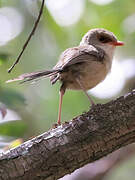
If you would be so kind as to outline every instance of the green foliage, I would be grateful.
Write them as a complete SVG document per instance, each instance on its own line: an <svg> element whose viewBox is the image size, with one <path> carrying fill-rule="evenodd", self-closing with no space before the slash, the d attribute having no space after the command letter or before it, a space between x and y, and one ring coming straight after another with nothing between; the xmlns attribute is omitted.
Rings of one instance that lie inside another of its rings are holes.
<svg viewBox="0 0 135 180"><path fill-rule="evenodd" d="M4 121L2 122L1 120L0 125L0 135L5 136L10 136L18 138L16 137L22 137L26 131L27 127L25 123L24 122L20 120L15 120L17 121Z"/></svg>
<svg viewBox="0 0 135 180"><path fill-rule="evenodd" d="M9 54L4 53L0 53L0 66L4 64L2 63L6 63L10 56Z"/></svg>
<svg viewBox="0 0 135 180"><path fill-rule="evenodd" d="M0 74L0 101L8 107L20 111L25 110L22 114L25 120L25 114L29 114L29 118L33 127L33 131L37 130L38 132L42 130L47 129L57 120L58 103L59 93L58 95L59 85L51 86L48 81L49 80L39 82L32 86L28 84L19 85L18 83L8 84L2 83L23 73L35 71L43 69L51 69L56 63L61 52L67 48L78 45L82 37L89 29L99 27L106 28L114 32L119 39L125 41L125 47L124 52L120 53L121 59L123 59L128 55L129 51L131 56L135 55L134 46L134 33L128 34L123 27L123 23L127 17L131 15L135 12L134 5L134 0L117 0L102 6L96 4L89 0L84 1L84 10L78 22L70 26L60 26L56 21L46 6L44 8L44 12L40 24L31 41L20 62L16 67L11 74L6 73L8 68L9 68L13 61L10 60L9 52L12 52L12 59L15 60L28 36L36 19L31 15L36 15L37 11L32 10L28 9L25 2L14 0L9 1L1 0L0 3L1 7L7 6L16 8L22 15L25 21L25 26L23 27L23 31L20 36L11 41L4 46L1 46L0 61L0 65L1 69ZM62 112L63 121L67 121L76 115L80 114L80 113L89 109L89 103L83 92L74 92L70 91L65 94ZM101 100L97 98L95 102L104 102L105 100ZM37 3L37 9L41 3ZM130 42L127 40L130 39ZM27 107L26 103L27 100Z"/></svg>
<svg viewBox="0 0 135 180"><path fill-rule="evenodd" d="M127 25L124 28L124 23L127 18L135 14L135 0L115 0L112 2L105 5L98 5L89 0L84 1L84 9L82 14L77 22L70 26L60 26L55 20L51 13L45 5L44 12L39 25L29 45L23 55L20 62L16 67L11 74L6 73L8 68L9 68L13 61L10 56L12 53L12 59L15 60L31 30L36 19L37 11L35 11L30 7L26 5L26 1L10 0L0 0L0 8L7 7L15 8L21 15L25 23L22 27L22 33L17 37L8 42L4 45L0 47L0 103L4 104L8 109L12 109L21 115L21 120L12 121L12 116L10 120L0 119L0 136L10 136L13 138L34 136L49 129L57 121L57 117L59 98L59 89L60 85L57 84L53 86L50 85L49 80L45 80L33 85L27 84L20 85L19 83L5 84L5 80L11 79L23 73L46 69L50 69L55 65L58 60L60 53L69 47L77 46L79 43L83 35L90 29L99 27L106 28L115 33L118 38L119 39L125 42L125 48L118 51L118 55L123 61L126 57L135 59L135 22L131 23L131 28L132 32L128 32ZM89 101L82 92L67 91L64 97L62 112L62 121L68 121L74 117L89 109ZM103 103L110 100L108 99L101 99L94 97L92 97L96 103ZM132 87L135 87L134 81L132 81ZM37 9L38 8L41 3L38 3ZM128 175L126 179L131 176L127 173ZM113 176L112 175L113 179L118 179ZM14 22L18 23L15 18ZM120 173L123 174L122 168ZM134 172L132 172L134 177L135 177ZM34 3L35 1L29 1ZM14 31L16 31L16 26ZM118 176L123 178L123 176Z"/></svg>
<svg viewBox="0 0 135 180"><path fill-rule="evenodd" d="M5 104L9 107L11 108L13 107L17 107L19 105L24 105L25 103L25 99L23 95L18 91L13 90L9 88L10 89L2 89L0 95L0 101Z"/></svg>

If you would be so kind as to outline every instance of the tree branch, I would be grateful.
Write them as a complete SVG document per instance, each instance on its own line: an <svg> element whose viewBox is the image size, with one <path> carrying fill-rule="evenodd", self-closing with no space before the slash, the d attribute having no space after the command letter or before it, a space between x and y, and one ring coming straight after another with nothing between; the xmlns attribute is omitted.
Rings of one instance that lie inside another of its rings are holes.
<svg viewBox="0 0 135 180"><path fill-rule="evenodd" d="M65 176L60 180L73 180L71 179L78 180L86 179L89 180L100 180L109 179L108 174L114 170L112 169L119 168L119 166L130 158L130 159L134 156L135 152L135 145L133 144L131 144L116 151L105 157L101 158L101 159L87 165L74 172L70 175Z"/></svg>
<svg viewBox="0 0 135 180"><path fill-rule="evenodd" d="M121 97L116 100L103 105L99 104L95 105L91 110L75 118L71 121L69 123L65 123L60 126L45 133L33 139L26 142L20 146L5 153L0 156L0 179L3 180L50 180L54 179L55 180L65 175L70 173L86 164L94 161L101 158L114 151L122 147L135 142L135 91L133 91L125 96Z"/></svg>

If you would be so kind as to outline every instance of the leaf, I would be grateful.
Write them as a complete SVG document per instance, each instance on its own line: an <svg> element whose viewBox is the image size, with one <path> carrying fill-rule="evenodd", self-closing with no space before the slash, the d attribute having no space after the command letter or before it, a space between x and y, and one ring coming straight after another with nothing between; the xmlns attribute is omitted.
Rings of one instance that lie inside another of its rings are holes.
<svg viewBox="0 0 135 180"><path fill-rule="evenodd" d="M0 124L0 135L11 136L18 137L22 137L26 131L27 127L28 126L24 123L25 122L20 120L16 120L14 121L1 121Z"/></svg>
<svg viewBox="0 0 135 180"><path fill-rule="evenodd" d="M20 139L17 139L9 143L9 145L8 145L3 148L5 152L6 151L10 149L13 148L14 148L22 144L23 143L23 139L22 138L18 138Z"/></svg>
<svg viewBox="0 0 135 180"><path fill-rule="evenodd" d="M5 53L0 53L0 66L5 62L8 60L10 55Z"/></svg>
<svg viewBox="0 0 135 180"><path fill-rule="evenodd" d="M24 96L20 93L14 90L10 89L2 89L0 93L0 101L4 103L5 104L10 107L14 106L18 106L18 104L23 105L25 104L25 100Z"/></svg>

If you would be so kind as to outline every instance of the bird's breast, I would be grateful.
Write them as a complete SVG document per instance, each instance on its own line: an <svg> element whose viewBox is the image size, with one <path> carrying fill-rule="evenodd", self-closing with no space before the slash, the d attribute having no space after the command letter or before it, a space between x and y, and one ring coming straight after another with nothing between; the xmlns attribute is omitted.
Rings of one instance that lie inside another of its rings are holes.
<svg viewBox="0 0 135 180"><path fill-rule="evenodd" d="M90 89L94 87L98 84L104 80L108 72L108 69L106 68L106 64L96 61L93 61L84 65L84 71L81 73L80 80L82 79L82 81L83 85L86 90Z"/></svg>

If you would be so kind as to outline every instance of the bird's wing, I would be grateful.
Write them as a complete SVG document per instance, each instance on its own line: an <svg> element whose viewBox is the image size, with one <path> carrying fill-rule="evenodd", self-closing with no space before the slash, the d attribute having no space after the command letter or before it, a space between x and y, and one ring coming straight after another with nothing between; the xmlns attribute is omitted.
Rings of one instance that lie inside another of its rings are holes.
<svg viewBox="0 0 135 180"><path fill-rule="evenodd" d="M61 70L65 69L65 68L75 64L81 63L91 60L89 59L93 60L97 59L102 62L104 58L105 53L104 52L103 50L99 48L95 48L94 46L89 45L87 46L80 46L72 48L70 48L66 50L62 53L58 62L54 68L55 69L61 69ZM94 58L87 58L88 56L92 56Z"/></svg>

